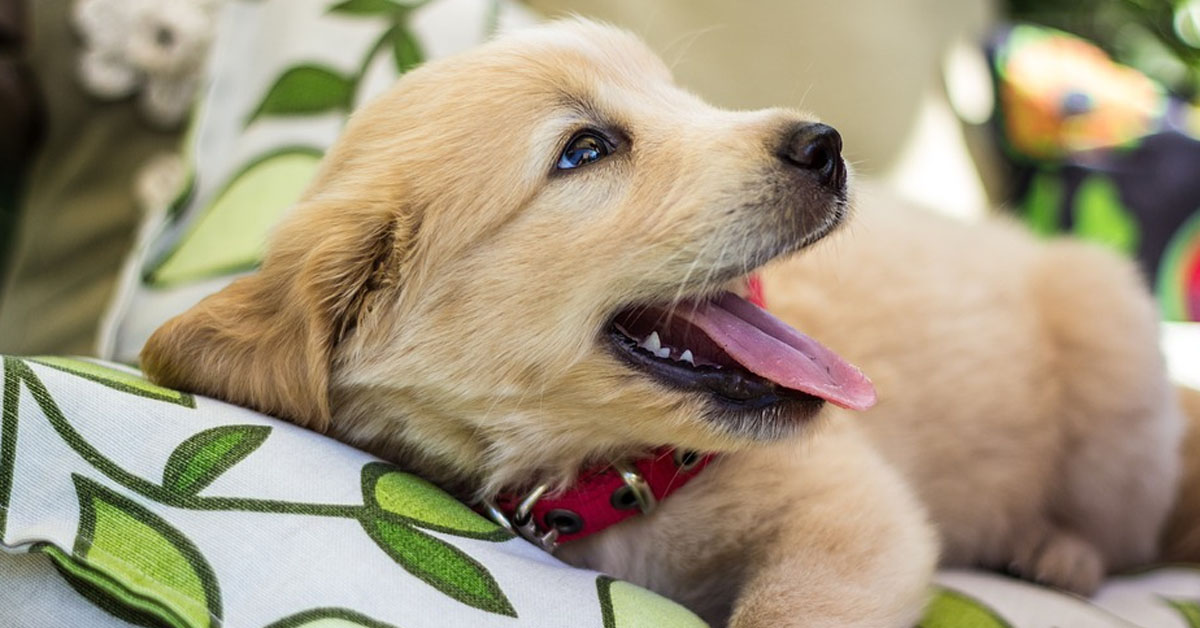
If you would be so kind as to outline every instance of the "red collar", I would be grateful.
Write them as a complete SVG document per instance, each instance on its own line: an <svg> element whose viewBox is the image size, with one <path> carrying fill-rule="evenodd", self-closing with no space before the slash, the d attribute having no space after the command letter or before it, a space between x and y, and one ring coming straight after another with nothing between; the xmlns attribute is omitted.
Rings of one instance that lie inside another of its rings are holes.
<svg viewBox="0 0 1200 628"><path fill-rule="evenodd" d="M680 488L705 468L715 455L661 448L651 456L625 464L614 464L588 470L581 474L576 483L561 494L545 496L549 488L543 484L527 494L505 493L485 503L484 509L487 514L513 532L551 552L559 544L587 537L638 514L651 512L659 502Z"/></svg>
<svg viewBox="0 0 1200 628"><path fill-rule="evenodd" d="M548 551L553 551L559 544L576 540L595 534L638 514L651 512L659 502L675 492L703 470L715 456L665 447L657 450L650 456L625 464L613 464L588 470L582 473L575 484L560 494L547 496L548 487L543 485L526 494L504 493L484 503L482 510L493 519L510 530ZM761 307L766 307L762 285L759 276L753 275L748 280L748 299Z"/></svg>

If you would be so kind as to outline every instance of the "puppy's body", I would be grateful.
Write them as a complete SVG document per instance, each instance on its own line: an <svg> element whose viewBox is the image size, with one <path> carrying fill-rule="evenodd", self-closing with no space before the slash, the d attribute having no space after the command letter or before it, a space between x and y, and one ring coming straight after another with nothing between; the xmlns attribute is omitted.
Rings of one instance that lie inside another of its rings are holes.
<svg viewBox="0 0 1200 628"><path fill-rule="evenodd" d="M905 626L918 616L938 551L921 500L939 527L950 563L1012 567L1028 577L1085 590L1105 571L1150 557L1173 481L1175 413L1155 348L1153 310L1127 265L1079 244L1041 245L1005 225L973 229L864 199L858 226L765 271L766 296L776 313L864 366L879 385L880 405L865 415L821 407L810 384L825 377L807 361L825 366L832 383L822 397L852 408L869 402L856 371L817 349L798 361L803 380L780 388L728 361L722 369L657 363L632 349L624 322L658 306L669 323L678 307L700 312L740 300L722 290L741 286L747 272L819 241L847 216L846 181L835 133L792 111L731 112L714 109L673 85L662 63L626 33L584 22L568 22L531 30L411 72L392 91L357 113L298 208L280 228L262 268L163 326L143 351L143 367L159 382L240 403L318 429L408 466L467 498L569 481L583 467L664 446L722 453L717 461L652 513L561 548L563 558L607 571L685 602L713 622L744 626Z"/></svg>
<svg viewBox="0 0 1200 628"><path fill-rule="evenodd" d="M1169 562L1192 563L1200 562L1200 456L1195 454L1200 451L1200 389L1180 388L1181 401L1185 411L1186 423L1183 450L1185 454L1183 460L1183 470L1178 492L1175 501L1175 508L1169 519L1163 542L1163 560Z"/></svg>
<svg viewBox="0 0 1200 628"><path fill-rule="evenodd" d="M879 450L909 480L942 533L942 560L949 565L986 565L1085 593L1094 589L1103 574L1155 559L1158 533L1171 506L1178 472L1179 410L1157 348L1157 314L1133 265L1095 246L1071 241L1037 242L1018 226L995 221L981 226L963 224L906 207L870 190L863 191L855 224L804 254L770 268L764 281L771 308L787 321L823 340L871 374L881 397L877 406L856 418Z"/></svg>

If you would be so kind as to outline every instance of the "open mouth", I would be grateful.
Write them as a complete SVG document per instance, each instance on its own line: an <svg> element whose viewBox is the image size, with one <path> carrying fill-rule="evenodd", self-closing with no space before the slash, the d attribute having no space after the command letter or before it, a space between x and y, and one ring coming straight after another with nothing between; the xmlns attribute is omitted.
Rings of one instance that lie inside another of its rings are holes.
<svg viewBox="0 0 1200 628"><path fill-rule="evenodd" d="M728 291L712 299L683 301L672 305L631 307L616 314L607 331L615 352L637 369L642 370L664 385L679 389L707 393L723 404L753 409L764 408L792 400L819 404L827 401L841 407L862 411L874 405L876 397L874 387L861 371L825 347L754 304Z"/></svg>

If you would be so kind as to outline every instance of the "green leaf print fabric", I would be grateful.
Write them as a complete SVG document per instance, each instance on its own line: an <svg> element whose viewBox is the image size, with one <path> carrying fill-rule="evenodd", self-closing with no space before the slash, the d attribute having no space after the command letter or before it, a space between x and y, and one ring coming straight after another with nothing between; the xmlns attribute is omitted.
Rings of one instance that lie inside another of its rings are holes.
<svg viewBox="0 0 1200 628"><path fill-rule="evenodd" d="M657 595L621 583L621 599L637 599L636 612L599 591L596 573L570 568L493 524L431 484L368 455L314 433L228 404L155 386L129 368L79 359L45 357L3 359L3 407L0 416L0 617L0 626L166 626L171 628L308 627L646 626L638 617L684 618L659 627L703 625L691 613ZM625 609L613 623L613 608Z"/></svg>
<svg viewBox="0 0 1200 628"><path fill-rule="evenodd" d="M158 605L155 610L173 624L183 626L213 626L221 615L219 591L212 569L192 544L167 522L134 501L82 476L73 475L80 506L80 525L71 559L57 552L50 553L62 569L85 571L108 579L115 595L125 592L132 597L148 600Z"/></svg>
<svg viewBox="0 0 1200 628"><path fill-rule="evenodd" d="M213 481L223 472L257 448L271 431L268 426L228 425L206 430L190 437L172 452L164 470L162 484L166 488L182 495L194 495Z"/></svg>
<svg viewBox="0 0 1200 628"><path fill-rule="evenodd" d="M593 572L571 568L508 533L426 481L331 439L238 407L154 386L132 369L80 358L3 358L3 402L0 419L0 626L203 628L431 628L495 626L627 628L696 628L706 625L689 611L649 591ZM1189 628L1200 626L1200 569L1175 566L1114 578L1090 602L998 575L966 571L941 572L921 628L1029 628L1055 626Z"/></svg>

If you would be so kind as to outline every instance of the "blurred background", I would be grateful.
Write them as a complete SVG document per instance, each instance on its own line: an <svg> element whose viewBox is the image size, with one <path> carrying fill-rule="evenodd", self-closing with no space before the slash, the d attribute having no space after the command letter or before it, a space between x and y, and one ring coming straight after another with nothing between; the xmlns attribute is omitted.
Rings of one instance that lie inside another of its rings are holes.
<svg viewBox="0 0 1200 628"><path fill-rule="evenodd" d="M835 3L812 0L527 0L0 0L0 353L92 355L133 362L144 338L161 322L255 266L270 228L292 203L350 112L418 62L469 47L498 32L573 12L623 25L643 36L672 66L680 82L721 107L746 108L785 105L809 110L844 133L847 156L860 175L878 180L901 196L968 221L999 211L1016 217L1041 234L1069 233L1104 243L1138 260L1169 321L1165 344L1178 370L1200 383L1200 341L1192 321L1200 320L1200 26L1200 0L844 0Z"/></svg>

